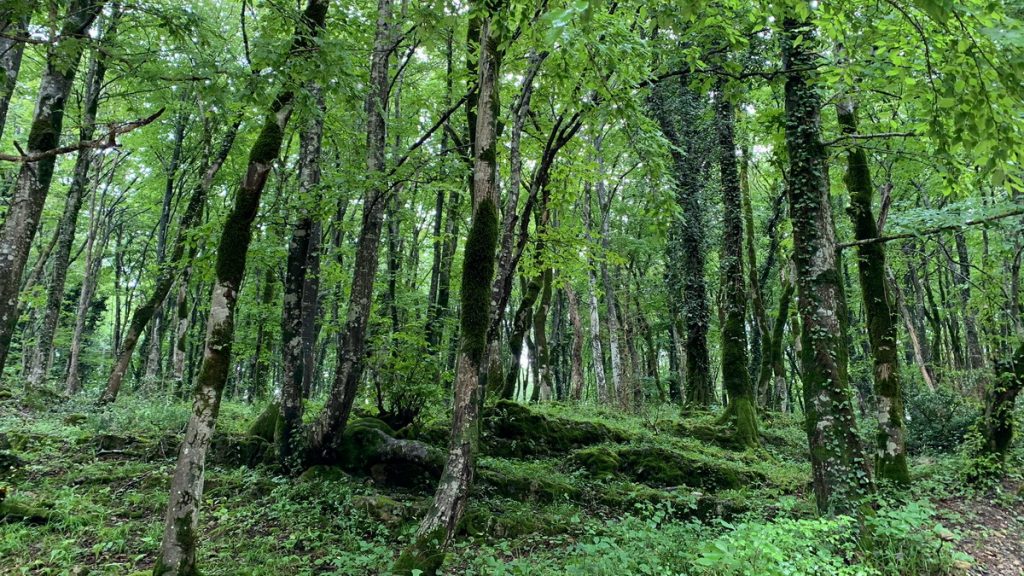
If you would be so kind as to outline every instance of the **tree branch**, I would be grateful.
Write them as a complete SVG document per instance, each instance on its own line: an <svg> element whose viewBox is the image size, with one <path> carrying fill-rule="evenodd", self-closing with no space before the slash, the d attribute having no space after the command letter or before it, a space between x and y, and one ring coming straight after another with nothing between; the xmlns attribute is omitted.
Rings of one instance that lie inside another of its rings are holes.
<svg viewBox="0 0 1024 576"><path fill-rule="evenodd" d="M135 121L119 124L110 124L107 133L104 137L92 140L82 141L72 145L64 146L40 152L26 153L15 140L14 144L20 155L0 154L0 160L11 162L34 162L60 155L87 149L105 149L117 147L116 136L121 135L150 124L163 114L166 109L162 108L151 116Z"/></svg>
<svg viewBox="0 0 1024 576"><path fill-rule="evenodd" d="M837 245L837 250L841 250L845 248L884 243L896 240L915 238L936 234L948 231L960 229L967 226L971 226L988 223L1011 217L1024 215L1024 207L1004 213L980 218L971 219L959 224L952 224L938 227L918 232L897 234L890 236L884 236L843 243Z"/></svg>

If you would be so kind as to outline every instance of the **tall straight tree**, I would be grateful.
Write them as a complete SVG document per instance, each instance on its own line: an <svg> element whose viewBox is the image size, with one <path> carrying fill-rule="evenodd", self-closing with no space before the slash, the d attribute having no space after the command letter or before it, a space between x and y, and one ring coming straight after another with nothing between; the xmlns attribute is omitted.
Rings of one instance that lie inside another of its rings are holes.
<svg viewBox="0 0 1024 576"><path fill-rule="evenodd" d="M748 295L745 284L743 260L743 222L742 197L736 155L734 109L724 82L720 82L715 104L723 214L722 256L721 260L724 316L724 323L721 329L722 371L723 386L728 393L728 405L723 418L732 422L736 440L744 446L754 447L759 444L754 392L748 369L746 322L747 311L746 304Z"/></svg>
<svg viewBox="0 0 1024 576"><path fill-rule="evenodd" d="M2 374L18 319L17 306L21 278L51 184L56 160L56 155L48 155L36 161L22 162L8 211L0 232L0 374ZM26 149L28 155L51 151L57 147L63 127L65 107L88 37L88 31L98 14L105 0L72 0L68 5L65 17L56 41L48 47L46 64L40 80L37 101Z"/></svg>
<svg viewBox="0 0 1024 576"><path fill-rule="evenodd" d="M899 354L897 338L898 318L895 302L886 278L886 255L883 243L871 243L857 246L857 263L874 369L874 390L876 395L878 424L874 460L875 473L878 478L904 484L909 482L904 426L904 407L899 367ZM847 147L846 183L850 196L849 212L857 240L867 240L878 237L879 233L872 206L874 193L867 156L863 148L854 141ZM838 104L838 121L844 133L850 136L857 135L856 105L851 99L845 99Z"/></svg>
<svg viewBox="0 0 1024 576"><path fill-rule="evenodd" d="M847 314L841 276L837 260L835 234L827 180L826 150L820 138L820 97L809 76L818 64L815 51L815 28L800 12L809 13L813 11L809 3L798 10L792 6L787 9L782 26L782 56L785 75L785 140L789 159L788 190L791 212L798 307L802 326L801 361L806 432L808 436L816 501L821 513L840 513L855 510L858 498L871 489L871 471L860 444L847 371L847 347L844 324Z"/></svg>
<svg viewBox="0 0 1024 576"><path fill-rule="evenodd" d="M0 9L0 29L5 35L0 38L0 89L0 138L2 138L5 126L10 103L16 87L24 50L26 43L17 39L26 35L29 22L36 2L29 0L19 4L7 5Z"/></svg>
<svg viewBox="0 0 1024 576"><path fill-rule="evenodd" d="M261 132L251 148L246 170L239 187L234 206L227 216L218 247L214 285L206 329L206 339L193 408L179 452L171 484L162 542L153 575L193 576L198 573L196 562L199 511L203 491L206 455L215 427L224 386L228 377L234 328L234 313L252 234L252 227L267 178L279 152L295 97L294 88L286 86L276 97L266 114ZM295 29L288 56L307 54L316 47L316 38L324 26L329 0L310 0Z"/></svg>
<svg viewBox="0 0 1024 576"><path fill-rule="evenodd" d="M392 0L379 0L374 44L371 56L370 79L365 105L367 116L367 170L362 221L353 271L346 321L339 338L338 356L331 390L324 408L310 431L308 460L315 461L330 457L350 415L364 366L367 329L372 305L382 227L390 190L385 175L386 137L389 83L389 60L395 38L392 28Z"/></svg>
<svg viewBox="0 0 1024 576"><path fill-rule="evenodd" d="M420 524L414 543L403 552L393 568L393 573L403 575L418 574L429 576L436 574L444 557L443 550L455 536L457 526L464 513L475 471L475 461L479 437L479 413L483 392L481 376L485 368L485 356L489 323L490 291L494 274L499 223L497 208L499 197L497 159L500 66L503 55L503 2L496 0L472 7L480 13L469 26L479 26L478 70L478 112L475 125L472 193L473 205L472 222L464 253L461 300L460 345L454 389L454 411L447 459L431 505Z"/></svg>

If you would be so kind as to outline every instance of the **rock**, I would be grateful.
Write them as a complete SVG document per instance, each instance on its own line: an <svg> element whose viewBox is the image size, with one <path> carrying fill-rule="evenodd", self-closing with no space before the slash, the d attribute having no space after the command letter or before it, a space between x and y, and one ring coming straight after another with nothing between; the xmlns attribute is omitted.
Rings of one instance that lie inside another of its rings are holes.
<svg viewBox="0 0 1024 576"><path fill-rule="evenodd" d="M260 437L247 435L232 435L218 434L213 437L207 457L209 464L234 467L243 466L253 468L260 465L276 465L276 454L273 445Z"/></svg>
<svg viewBox="0 0 1024 576"><path fill-rule="evenodd" d="M388 497L381 495L354 496L351 501L352 508L363 512L368 516L388 525L397 525L410 518L410 508L402 503Z"/></svg>
<svg viewBox="0 0 1024 576"><path fill-rule="evenodd" d="M545 416L532 411L525 406L512 401L501 400L485 414L482 439L485 453L492 456L520 458L533 455L564 453L580 447L607 442L622 442L629 438L601 423Z"/></svg>
<svg viewBox="0 0 1024 576"><path fill-rule="evenodd" d="M597 477L607 477L613 475L618 471L621 461L619 457L612 449L603 446L599 446L577 451L573 454L571 460L574 464L593 473Z"/></svg>
<svg viewBox="0 0 1024 576"><path fill-rule="evenodd" d="M555 501L572 499L578 496L579 490L567 482L556 477L532 476L513 474L485 468L481 468L477 474L481 485L484 489L488 489L497 495L520 501L528 501L549 503Z"/></svg>
<svg viewBox="0 0 1024 576"><path fill-rule="evenodd" d="M754 479L754 474L741 465L724 460L715 460L695 454L689 454L655 446L621 448L617 453L621 463L619 467L620 472L638 481L654 486L672 487L680 485L712 491L740 487L745 481Z"/></svg>

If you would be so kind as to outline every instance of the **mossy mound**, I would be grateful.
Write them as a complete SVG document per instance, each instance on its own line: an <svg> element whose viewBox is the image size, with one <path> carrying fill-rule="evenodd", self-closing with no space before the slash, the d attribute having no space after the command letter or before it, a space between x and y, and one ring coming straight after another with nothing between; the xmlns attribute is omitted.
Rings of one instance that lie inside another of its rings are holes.
<svg viewBox="0 0 1024 576"><path fill-rule="evenodd" d="M520 501L539 502L547 503L574 499L579 496L579 489L555 474L542 475L491 469L481 467L477 475L477 483L480 489L490 492L496 495Z"/></svg>
<svg viewBox="0 0 1024 576"><path fill-rule="evenodd" d="M252 468L262 465L273 466L276 462L276 455L273 445L260 437L248 435L235 435L219 434L214 436L207 457L210 464L214 465L234 467L244 466Z"/></svg>
<svg viewBox="0 0 1024 576"><path fill-rule="evenodd" d="M752 476L751 472L740 465L722 460L713 460L697 454L690 454L656 446L627 447L617 451L617 455L620 461L619 471L625 475L648 485L665 487L684 486L710 491L741 487Z"/></svg>
<svg viewBox="0 0 1024 576"><path fill-rule="evenodd" d="M361 495L353 497L351 501L351 507L378 521L390 526L396 526L418 517L421 511L418 507L404 503L383 495Z"/></svg>
<svg viewBox="0 0 1024 576"><path fill-rule="evenodd" d="M606 477L614 474L618 471L621 464L621 460L615 451L610 448L603 446L598 446L576 451L571 458L571 462L578 467L588 470L598 477Z"/></svg>
<svg viewBox="0 0 1024 576"><path fill-rule="evenodd" d="M444 455L440 450L423 443L395 438L395 432L384 422L375 418L365 417L351 420L346 427L338 449L339 463L346 471L369 475L379 484L394 486L429 489L433 488L444 466Z"/></svg>
<svg viewBox="0 0 1024 576"><path fill-rule="evenodd" d="M307 469L300 474L298 478L299 482L335 482L345 480L348 476L339 466L321 465L316 465Z"/></svg>
<svg viewBox="0 0 1024 576"><path fill-rule="evenodd" d="M491 502L489 506L471 504L459 524L457 534L477 537L500 538L519 538L531 535L554 536L568 532L570 514L559 514L510 501L503 503Z"/></svg>
<svg viewBox="0 0 1024 576"><path fill-rule="evenodd" d="M551 417L532 411L525 406L509 400L502 400L485 413L483 432L483 451L490 456L521 458L534 455L565 453L577 448L605 442L622 442L628 439L624 434L598 422Z"/></svg>
<svg viewBox="0 0 1024 576"><path fill-rule="evenodd" d="M44 524L50 521L53 515L52 510L42 506L32 504L20 498L6 498L0 501L0 521L7 522L22 522L32 524Z"/></svg>

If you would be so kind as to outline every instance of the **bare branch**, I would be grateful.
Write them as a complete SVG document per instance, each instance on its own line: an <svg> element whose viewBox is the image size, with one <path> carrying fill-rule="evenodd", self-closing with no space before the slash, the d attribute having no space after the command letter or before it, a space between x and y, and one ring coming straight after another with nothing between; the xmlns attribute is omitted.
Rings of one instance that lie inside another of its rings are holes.
<svg viewBox="0 0 1024 576"><path fill-rule="evenodd" d="M14 145L20 155L0 154L0 160L11 162L34 162L60 155L87 149L105 149L117 147L116 137L147 125L154 121L163 114L166 109L162 108L151 116L135 121L118 124L110 124L107 134L102 138L86 141L81 141L72 145L59 147L41 152L26 153L15 140Z"/></svg>

